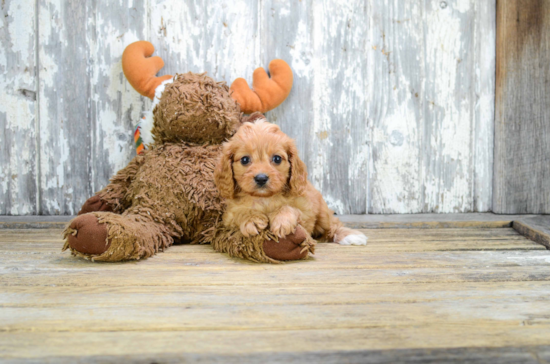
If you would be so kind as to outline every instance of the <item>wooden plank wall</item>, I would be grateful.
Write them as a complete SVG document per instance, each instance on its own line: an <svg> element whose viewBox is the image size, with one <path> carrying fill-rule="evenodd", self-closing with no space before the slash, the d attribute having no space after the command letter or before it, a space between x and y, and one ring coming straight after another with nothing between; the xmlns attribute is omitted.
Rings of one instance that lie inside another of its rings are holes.
<svg viewBox="0 0 550 364"><path fill-rule="evenodd" d="M37 105L36 40L36 5L35 0L22 0L15 2L2 4L0 15L0 172L0 214L37 214L38 184L38 159L39 155L37 143L38 137L37 131L38 115Z"/></svg>
<svg viewBox="0 0 550 364"><path fill-rule="evenodd" d="M125 165L133 155L132 129L150 103L133 91L122 75L120 60L124 46L138 39L150 39L167 65L160 74L206 70L212 77L230 82L239 76L250 80L253 70L275 58L284 58L294 70L295 84L288 101L267 116L296 140L313 182L323 192L330 206L340 213L395 213L491 211L492 191L494 107L495 1L458 0L405 2L396 0L345 1L329 0L312 1L242 0L214 2L163 0L93 0L85 2L62 0L7 0L2 3L0 65L3 100L0 106L0 214L74 214L90 194L103 187L114 172Z"/></svg>
<svg viewBox="0 0 550 364"><path fill-rule="evenodd" d="M550 2L542 0L521 1L517 0L498 1L497 68L496 91L495 148L494 179L494 211L498 213L529 213L546 214L550 213Z"/></svg>

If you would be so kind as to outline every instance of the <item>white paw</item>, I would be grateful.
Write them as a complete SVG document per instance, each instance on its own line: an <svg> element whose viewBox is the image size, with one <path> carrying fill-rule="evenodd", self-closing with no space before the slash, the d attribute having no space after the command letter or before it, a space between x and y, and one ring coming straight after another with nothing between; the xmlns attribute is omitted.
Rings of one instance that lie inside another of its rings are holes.
<svg viewBox="0 0 550 364"><path fill-rule="evenodd" d="M367 243L367 237L363 234L350 234L340 241L339 242L340 245L366 245Z"/></svg>

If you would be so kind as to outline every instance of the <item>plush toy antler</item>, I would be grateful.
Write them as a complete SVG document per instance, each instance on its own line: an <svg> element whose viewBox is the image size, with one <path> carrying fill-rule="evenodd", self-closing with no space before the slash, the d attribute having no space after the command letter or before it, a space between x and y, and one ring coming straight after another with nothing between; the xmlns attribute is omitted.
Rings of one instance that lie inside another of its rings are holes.
<svg viewBox="0 0 550 364"><path fill-rule="evenodd" d="M154 51L154 47L150 42L144 41L137 41L126 47L122 56L122 67L125 75L132 87L142 95L153 99L155 95L155 89L164 81L172 78L171 74L159 77L155 77L156 73L163 68L164 64L163 60L159 56L150 57Z"/></svg>
<svg viewBox="0 0 550 364"><path fill-rule="evenodd" d="M231 86L232 97L240 106L242 112L249 114L258 111L264 113L275 108L283 102L289 94L293 83L293 76L291 68L284 60L276 59L269 63L270 78L263 68L257 68L253 74L253 90L251 90L246 81L242 78L236 79ZM164 81L170 79L171 75L156 77L156 73L165 65L163 61L159 56L151 57L154 51L154 47L149 41L138 41L127 46L122 55L122 69L131 86L142 95L153 99L155 95L155 89Z"/></svg>
<svg viewBox="0 0 550 364"><path fill-rule="evenodd" d="M232 98L238 102L242 112L249 114L258 111L264 113L275 108L285 100L291 91L293 80L292 70L286 62L280 59L270 61L269 68L271 79L263 68L257 68L253 74L253 90L251 90L246 81L242 78L236 79L230 87L233 91Z"/></svg>

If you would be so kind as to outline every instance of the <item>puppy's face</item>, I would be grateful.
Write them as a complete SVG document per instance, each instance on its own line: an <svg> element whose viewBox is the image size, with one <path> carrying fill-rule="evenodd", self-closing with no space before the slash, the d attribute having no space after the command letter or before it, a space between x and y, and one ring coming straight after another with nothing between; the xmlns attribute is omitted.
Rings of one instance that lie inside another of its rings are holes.
<svg viewBox="0 0 550 364"><path fill-rule="evenodd" d="M239 141L235 140L235 147L232 160L233 164L233 175L239 189L243 192L250 195L261 197L268 197L283 192L287 185L287 180L289 179L290 165L287 151L285 147L288 141L285 135L281 132L277 126L263 122L259 124L246 124L239 130L240 136Z"/></svg>
<svg viewBox="0 0 550 364"><path fill-rule="evenodd" d="M215 174L216 182L223 197L232 198L235 192L260 197L269 197L277 194L289 192L301 193L307 183L307 173L305 165L298 157L294 142L275 125L260 119L253 123L244 123L232 139L224 145L224 152Z"/></svg>

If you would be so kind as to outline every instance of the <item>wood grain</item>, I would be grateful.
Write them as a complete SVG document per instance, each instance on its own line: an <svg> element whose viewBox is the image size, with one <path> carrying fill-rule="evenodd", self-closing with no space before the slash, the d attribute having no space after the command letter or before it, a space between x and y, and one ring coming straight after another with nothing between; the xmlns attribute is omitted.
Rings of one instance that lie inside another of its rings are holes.
<svg viewBox="0 0 550 364"><path fill-rule="evenodd" d="M38 195L37 180L39 153L36 146L39 132L37 128L38 120L36 45L36 0L10 0L2 2L0 13L0 88L0 215L19 215L38 214L37 201Z"/></svg>
<svg viewBox="0 0 550 364"><path fill-rule="evenodd" d="M451 296L449 299L412 304L408 302L377 302L345 303L345 310L342 309L342 302L317 304L312 302L304 304L274 304L266 303L258 304L253 302L247 305L215 304L202 303L197 305L191 303L166 305L163 301L153 298L151 303L139 305L107 305L103 303L71 306L49 307L2 307L2 332L83 332L130 331L135 332L192 331L249 331L260 330L268 327L272 331L295 330L327 330L392 327L397 330L401 328L444 326L490 326L505 330L525 324L550 328L550 320L546 315L548 310L542 305L532 306L533 297L510 298L496 313L494 307L502 297L487 297L473 298L463 301L466 307L462 310L452 306L457 300ZM531 316L544 318L531 320ZM48 313L48 318L43 314L46 309ZM321 321L318 316L326 316ZM206 302L215 298L209 297Z"/></svg>
<svg viewBox="0 0 550 364"><path fill-rule="evenodd" d="M221 81L225 81L229 84L238 77L244 77L251 85L253 69L265 66L259 63L258 54L258 12L259 2L251 0L238 0L219 3L193 0L179 1L166 1L154 0L149 2L150 20L150 33L151 41L157 49L156 54L162 57L165 63L165 68L159 74L171 74L191 72L207 72L209 76Z"/></svg>
<svg viewBox="0 0 550 364"><path fill-rule="evenodd" d="M88 122L91 128L88 132L91 139L91 147L88 158L90 167L87 176L93 192L100 190L105 186L111 176L126 165L135 156L133 132L144 111L150 107L149 99L140 96L129 84L122 73L121 60L123 49L131 42L148 38L148 0L124 0L116 2L105 0L98 0L87 3L88 12L95 15L87 19L87 31L86 38L88 50L88 65L91 99L89 106ZM74 211L78 212L80 207L75 204Z"/></svg>
<svg viewBox="0 0 550 364"><path fill-rule="evenodd" d="M285 1L263 1L260 11L260 45L259 54L263 66L267 65L270 60L279 58L285 60L293 70L293 86L289 97L277 108L265 114L269 120L279 125L283 132L294 138L300 153L300 158L307 164L310 180L312 180L312 161L315 157L308 152L313 149L312 145L318 142L318 137L312 135L312 126L314 118L313 91L313 79L317 71L314 62L315 58L314 51L314 34L311 30L314 22L313 5L311 0L286 2Z"/></svg>
<svg viewBox="0 0 550 364"><path fill-rule="evenodd" d="M493 211L493 185L494 153L495 86L496 49L495 45L496 35L496 1L474 1L475 13L473 42L471 50L473 54L470 58L473 62L472 77L474 83L471 96L472 97L474 118L472 128L474 136L472 142L474 146L472 153L474 168L473 193L473 211L479 212L488 211Z"/></svg>
<svg viewBox="0 0 550 364"><path fill-rule="evenodd" d="M91 97L90 82L91 75L87 66L88 53L86 25L90 16L84 3L55 0L38 2L39 74L40 150L40 189L39 214L74 214L79 211L79 207L93 192L89 176L90 168L91 134L88 119L89 101Z"/></svg>
<svg viewBox="0 0 550 364"><path fill-rule="evenodd" d="M372 156L369 174L369 213L460 212L490 210L492 154L492 71L494 67L494 53L491 48L494 31L494 2L485 2L483 6L473 1L420 2L376 1L372 10L372 38L368 51L373 69L369 100L369 117L372 134L371 142Z"/></svg>
<svg viewBox="0 0 550 364"><path fill-rule="evenodd" d="M205 353L167 353L166 349L157 352L136 354L129 351L123 355L125 361L144 363L160 362L165 363L190 363L221 362L231 364L254 363L298 363L311 362L323 364L354 363L363 363L367 364L380 363L431 363L435 364L443 362L453 364L460 364L465 362L479 364L493 363L498 364L513 364L517 363L534 364L539 364L550 359L550 347L543 345L532 346L527 345L503 348L483 347L440 348L381 350L364 349L351 351L335 349L316 351L298 354L291 352L274 352L264 351L252 353L221 354ZM50 351L49 361L60 363L72 363L81 360L81 356L68 356L55 350ZM86 362L93 363L102 363L120 360L120 356L114 355L95 355L87 358ZM9 363L42 363L44 358L26 359L12 359ZM145 340L151 340L146 337L135 335L130 339ZM67 338L66 334L57 337L61 342ZM43 337L37 334L33 341L40 341ZM168 341L165 345L167 349L173 342Z"/></svg>
<svg viewBox="0 0 550 364"><path fill-rule="evenodd" d="M310 63L312 68L310 82L313 112L310 118L306 118L302 124L306 127L307 133L304 137L310 140L304 154L309 157L308 165L309 179L322 193L329 206L339 213L367 213L368 141L366 97L369 70L367 64L366 51L370 20L365 2L361 1L312 1L311 6L313 21L311 31L313 56ZM296 122L292 116L288 115L289 122ZM355 196L351 200L344 196Z"/></svg>
<svg viewBox="0 0 550 364"><path fill-rule="evenodd" d="M381 328L346 330L310 330L306 333L292 330L274 331L259 330L239 333L240 339L236 345L234 331L161 332L155 333L129 332L122 336L118 333L107 332L97 333L0 333L0 349L15 359L19 358L40 363L47 357L65 364L80 360L84 357L91 363L100 363L112 361L160 362L177 363L184 361L194 363L209 362L240 363L244 362L301 363L311 357L313 363L328 357L331 363L341 363L342 359L356 356L358 360L352 363L414 363L416 359L433 359L431 363L451 362L461 363L468 358L478 358L474 363L514 363L521 362L538 364L542 361L531 360L539 353L544 360L550 356L545 342L548 327L517 327L508 331L489 327L480 332L473 331L464 338L464 328L443 326L437 329L420 327L403 329L397 334L393 328ZM510 347L494 347L495 339ZM392 343L402 344L400 351L393 349ZM104 354L106 345L111 348L109 354ZM467 343L467 347L458 347L459 343ZM335 336L342 340L334 340ZM316 347L311 347L312 341Z"/></svg>
<svg viewBox="0 0 550 364"><path fill-rule="evenodd" d="M498 29L497 40L497 58L494 183L493 211L500 213L550 213L550 111L548 107L550 100L550 69L548 60L550 59L550 5L547 1L527 0L498 1L497 18Z"/></svg>
<svg viewBox="0 0 550 364"><path fill-rule="evenodd" d="M416 360L431 358L436 362L473 358L482 362L503 361L503 357L524 361L526 353L546 357L545 345L550 331L547 298L550 293L550 253L542 246L529 241L511 228L459 228L455 229L364 229L370 239L366 247L345 247L334 244L319 244L315 259L280 265L262 265L231 258L213 251L210 246L176 246L145 261L107 264L93 263L60 253L60 229L2 229L0 235L0 360L69 361L77 356L84 362L155 359L199 361L215 359L224 363L239 358L271 360L274 352L286 361L302 361L306 358L332 359L353 358L396 362L406 350ZM414 251L399 249L415 245Z"/></svg>
<svg viewBox="0 0 550 364"><path fill-rule="evenodd" d="M133 127L140 118L143 102L123 77L120 60L123 49L129 42L144 38L147 20L145 2L124 1L117 5L108 2L96 1L89 3L56 1L39 3L40 111L41 129L40 214L75 214L86 199L105 185L112 174L126 165L134 154L132 134Z"/></svg>
<svg viewBox="0 0 550 364"><path fill-rule="evenodd" d="M212 77L229 82L243 76L250 84L253 70L278 57L288 61L294 72L295 83L289 99L267 116L296 140L313 182L337 213L395 213L491 211L492 196L495 3L460 0L440 2L403 2L392 0L338 2L331 0L298 2L235 0L211 3L192 0L137 0L77 2L40 0L37 4L7 1L2 8L5 25L1 46L7 68L2 79L6 100L1 113L0 214L75 214L90 195L107 184L110 176L129 161L134 152L132 130L150 103L133 91L121 73L120 57L125 46L137 39L150 40L166 63L160 74L207 71ZM14 19L24 19L26 26L14 27Z"/></svg>
<svg viewBox="0 0 550 364"><path fill-rule="evenodd" d="M273 2L265 2L262 13L262 58L266 63L273 58L282 58L289 61L295 75L295 85L289 99L281 106L267 115L286 132L296 138L302 157L308 166L309 178L322 193L330 206L341 213L353 211L365 214L367 199L367 141L365 93L366 72L365 43L368 19L364 2L348 2L344 4L332 1L307 1L296 3ZM354 195L354 199L346 199L345 195Z"/></svg>
<svg viewBox="0 0 550 364"><path fill-rule="evenodd" d="M548 249L550 249L550 217L546 216L537 216L535 217L527 217L514 221L513 226L514 229L524 236L544 246Z"/></svg>
<svg viewBox="0 0 550 364"><path fill-rule="evenodd" d="M253 305L267 304L275 306L292 305L337 305L343 301L353 304L380 304L384 303L415 304L446 302L460 300L467 303L473 300L494 299L525 288L525 282L477 282L462 285L411 283L396 296L395 285L387 284L324 286L280 287L253 287L242 284L236 291L235 287L219 286L188 287L184 290L175 290L171 287L155 286L130 286L120 287L98 286L79 287L71 286L46 286L42 287L24 286L2 286L4 294L0 297L0 307L45 309L57 307L61 308L112 307L155 307L158 297L162 297L163 303L170 307L212 307L228 305L245 308ZM550 289L550 282L529 282L529 289L522 293L521 297L524 302L537 299ZM40 301L21 300L22 295L40 294ZM521 302L520 298L516 297L514 302Z"/></svg>

